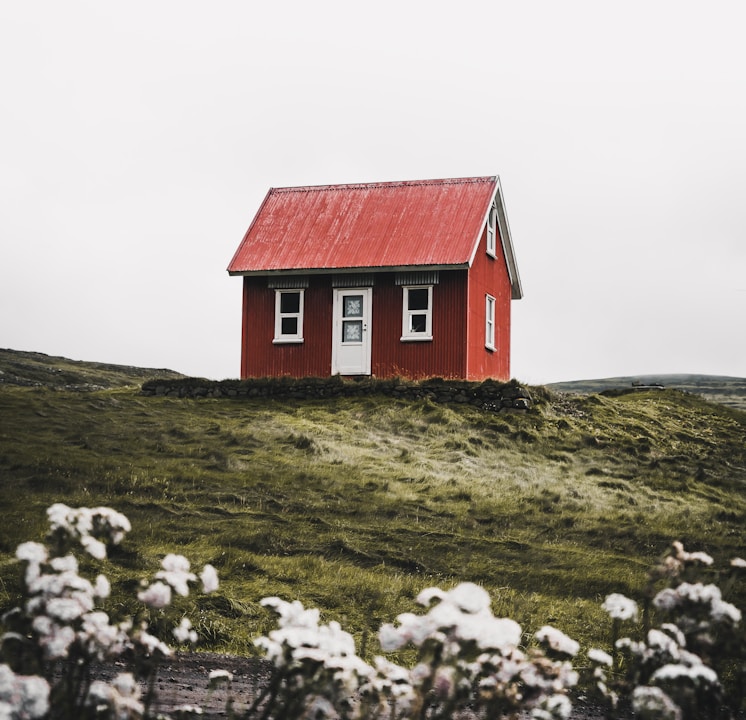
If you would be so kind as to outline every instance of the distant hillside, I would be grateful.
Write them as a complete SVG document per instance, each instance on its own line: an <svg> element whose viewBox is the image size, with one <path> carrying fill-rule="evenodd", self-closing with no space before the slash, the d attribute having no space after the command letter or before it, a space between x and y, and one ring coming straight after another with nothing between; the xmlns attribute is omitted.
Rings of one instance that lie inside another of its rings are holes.
<svg viewBox="0 0 746 720"><path fill-rule="evenodd" d="M555 391L579 394L609 393L615 391L634 391L652 387L672 388L701 396L710 401L746 411L746 378L695 374L663 374L655 375L625 376L600 379L571 381L548 384L547 387Z"/></svg>
<svg viewBox="0 0 746 720"><path fill-rule="evenodd" d="M151 369L95 362L77 361L37 352L27 352L8 349L0 349L0 384L28 386L41 386L58 389L86 391L136 385L150 378L175 378L184 377L179 373L164 369Z"/></svg>

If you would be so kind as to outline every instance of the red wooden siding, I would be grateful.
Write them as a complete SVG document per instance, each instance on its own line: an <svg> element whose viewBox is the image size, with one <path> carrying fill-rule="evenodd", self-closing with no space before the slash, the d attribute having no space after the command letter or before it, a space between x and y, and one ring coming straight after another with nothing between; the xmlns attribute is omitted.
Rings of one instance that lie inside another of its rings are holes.
<svg viewBox="0 0 746 720"><path fill-rule="evenodd" d="M463 378L466 367L466 271L441 271L439 283L433 287L433 341L401 341L403 293L402 287L394 285L393 274L374 285L372 374L381 378L399 376L415 379L430 377Z"/></svg>
<svg viewBox="0 0 746 720"><path fill-rule="evenodd" d="M497 257L493 258L486 253L486 229L480 240L469 276L469 301L467 349L468 357L466 379L479 380L490 378L505 380L510 379L510 316L511 286L500 241L496 243ZM485 346L486 299L487 293L496 299L495 316L495 351L490 351Z"/></svg>
<svg viewBox="0 0 746 720"><path fill-rule="evenodd" d="M330 374L331 360L332 293L327 278L313 278L304 295L304 343L274 344L275 302L275 291L267 286L267 279L263 277L248 277L244 278L244 301L243 316L241 377L298 376L326 377Z"/></svg>
<svg viewBox="0 0 746 720"><path fill-rule="evenodd" d="M386 273L377 276L373 288L371 370L374 376L383 378L401 376L415 379L429 377L462 378L466 373L467 302L467 271L443 271L433 290L433 341L401 342L403 287L394 284L394 274ZM331 326L333 293L329 275L313 277L304 297L304 343L273 344L275 304L275 291L267 287L267 279L262 277L244 277L243 331L241 377L290 376L329 376L331 369Z"/></svg>

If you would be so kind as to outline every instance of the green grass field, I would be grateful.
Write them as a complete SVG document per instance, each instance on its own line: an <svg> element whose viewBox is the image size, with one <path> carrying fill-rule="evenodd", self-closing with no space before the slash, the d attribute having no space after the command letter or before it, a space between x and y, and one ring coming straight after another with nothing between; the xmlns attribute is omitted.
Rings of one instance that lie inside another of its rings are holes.
<svg viewBox="0 0 746 720"><path fill-rule="evenodd" d="M495 614L512 616L529 633L550 622L586 646L607 644L611 628L599 604L610 591L638 596L648 568L675 538L691 549L707 551L722 563L745 553L746 413L678 390L646 390L611 397L556 394L534 387L535 408L526 413L489 413L469 406L399 401L382 397L302 401L145 398L138 391L147 371L106 366L107 381L89 364L73 364L61 384L43 371L29 386L0 382L0 500L4 521L0 539L0 612L18 602L18 567L12 555L18 542L42 539L46 528L45 508L59 500L73 506L109 505L130 517L134 530L106 564L91 562L91 570L106 572L115 587L111 605L130 607L139 578L149 578L166 552L184 553L197 567L208 561L217 567L223 584L216 595L190 598L184 607L210 648L236 653L251 653L251 639L273 623L257 601L270 594L320 607L325 620L338 619L371 653L377 651L370 638L380 624L413 607L413 596L429 585L449 587L461 580L477 581L490 591ZM23 369L11 369L0 353L0 368L7 377L22 378ZM52 367L62 359L37 356L35 363ZM744 594L729 599L744 607Z"/></svg>

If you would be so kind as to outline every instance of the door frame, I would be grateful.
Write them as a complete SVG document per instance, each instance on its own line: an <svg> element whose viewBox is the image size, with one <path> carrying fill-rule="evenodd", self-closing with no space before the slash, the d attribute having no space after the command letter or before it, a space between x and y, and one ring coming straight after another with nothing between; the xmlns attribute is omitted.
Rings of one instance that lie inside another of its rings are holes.
<svg viewBox="0 0 746 720"><path fill-rule="evenodd" d="M331 375L371 375L372 325L372 287L361 287L357 288L333 288L332 346ZM360 347L361 361L357 366L343 365L342 351L345 347L342 341L343 323L343 311L342 298L347 295L363 295L362 328L362 339L359 345L355 342L355 345Z"/></svg>

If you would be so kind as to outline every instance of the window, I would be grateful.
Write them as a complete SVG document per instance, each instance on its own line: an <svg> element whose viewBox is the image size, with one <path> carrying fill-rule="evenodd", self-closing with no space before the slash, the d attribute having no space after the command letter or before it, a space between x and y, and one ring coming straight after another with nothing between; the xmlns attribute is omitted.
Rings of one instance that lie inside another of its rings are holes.
<svg viewBox="0 0 746 720"><path fill-rule="evenodd" d="M497 212L495 203L493 203L488 214L487 227L487 233L486 250L487 254L493 257L496 257L496 238L497 234L496 227L496 218Z"/></svg>
<svg viewBox="0 0 746 720"><path fill-rule="evenodd" d="M485 337L485 346L490 350L495 350L495 298L486 294Z"/></svg>
<svg viewBox="0 0 746 720"><path fill-rule="evenodd" d="M298 343L303 342L303 324L304 290L275 290L275 332L274 343Z"/></svg>
<svg viewBox="0 0 746 720"><path fill-rule="evenodd" d="M432 340L432 285L425 286L403 286L403 301L402 340Z"/></svg>

